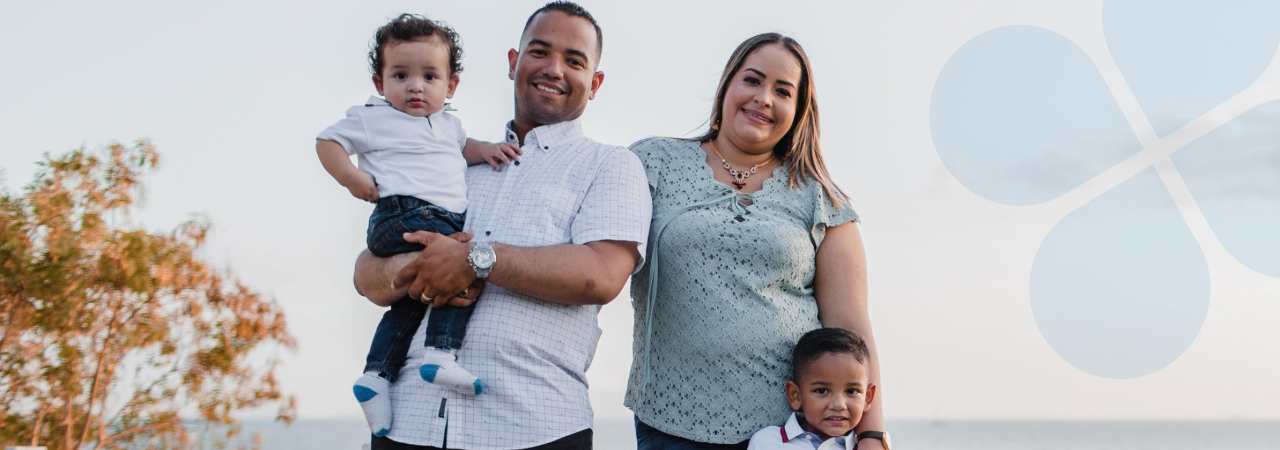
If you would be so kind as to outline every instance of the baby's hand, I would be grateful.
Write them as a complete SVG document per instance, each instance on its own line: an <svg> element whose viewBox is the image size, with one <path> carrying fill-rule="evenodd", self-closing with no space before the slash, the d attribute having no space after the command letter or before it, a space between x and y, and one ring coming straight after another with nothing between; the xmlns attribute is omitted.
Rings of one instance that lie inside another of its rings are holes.
<svg viewBox="0 0 1280 450"><path fill-rule="evenodd" d="M479 152L484 161L488 163L496 170L501 170L501 165L509 163L513 161L518 161L519 157L522 153L520 147L512 143L494 143L483 146Z"/></svg>
<svg viewBox="0 0 1280 450"><path fill-rule="evenodd" d="M362 170L356 170L352 176L346 181L345 185L353 196L359 199L367 201L371 203L377 203L379 197L374 177L368 173Z"/></svg>

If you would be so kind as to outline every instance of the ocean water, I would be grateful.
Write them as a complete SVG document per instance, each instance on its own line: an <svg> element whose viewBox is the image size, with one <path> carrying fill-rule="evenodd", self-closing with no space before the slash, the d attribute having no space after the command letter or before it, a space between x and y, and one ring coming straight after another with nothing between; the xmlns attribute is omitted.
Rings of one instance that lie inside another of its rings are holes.
<svg viewBox="0 0 1280 450"><path fill-rule="evenodd" d="M994 421L889 421L889 427L893 435L895 450L1187 450L1208 448L1238 450L1280 450L1280 422L1132 422L1122 421L1100 422ZM288 427L271 421L245 421L241 442L247 444L255 432L261 436L261 448L268 450L308 450L315 449L360 450L368 441L368 432L363 422L354 420L301 420ZM635 450L634 429L630 419L599 419L594 426L595 448L601 450Z"/></svg>

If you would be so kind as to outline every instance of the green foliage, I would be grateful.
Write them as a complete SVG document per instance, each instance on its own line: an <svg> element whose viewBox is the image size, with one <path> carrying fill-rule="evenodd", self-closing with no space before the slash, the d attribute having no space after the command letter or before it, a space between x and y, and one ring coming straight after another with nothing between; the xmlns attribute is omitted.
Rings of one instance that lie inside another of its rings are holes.
<svg viewBox="0 0 1280 450"><path fill-rule="evenodd" d="M209 233L209 220L196 216L167 234L155 234L129 226L129 213L143 191L143 176L157 165L159 155L150 143L141 140L130 146L116 144L95 152L79 149L57 157L47 155L33 181L19 197L0 191L0 445L41 445L60 450L88 448L179 448L193 445L182 416L237 430L231 413L247 408L279 405L281 420L292 420L293 399L283 395L274 376L277 350L294 347L280 307L199 258L198 252Z"/></svg>

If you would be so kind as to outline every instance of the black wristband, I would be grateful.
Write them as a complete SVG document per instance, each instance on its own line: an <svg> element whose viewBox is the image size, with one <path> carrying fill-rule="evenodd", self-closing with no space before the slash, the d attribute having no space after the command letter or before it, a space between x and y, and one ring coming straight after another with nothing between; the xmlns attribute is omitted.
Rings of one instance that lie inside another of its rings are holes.
<svg viewBox="0 0 1280 450"><path fill-rule="evenodd" d="M864 439L876 439L881 441L885 450L891 450L890 438L888 433L883 431L863 431L865 432L858 433L856 437L858 442Z"/></svg>

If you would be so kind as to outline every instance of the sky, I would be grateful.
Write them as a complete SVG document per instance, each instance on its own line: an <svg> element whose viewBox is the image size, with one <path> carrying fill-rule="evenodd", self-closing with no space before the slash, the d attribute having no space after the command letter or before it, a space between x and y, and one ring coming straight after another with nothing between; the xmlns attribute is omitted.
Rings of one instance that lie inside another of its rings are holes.
<svg viewBox="0 0 1280 450"><path fill-rule="evenodd" d="M723 65L738 42L762 31L779 31L801 41L812 61L822 119L824 156L836 181L855 201L868 254L870 310L882 368L884 410L889 419L1280 420L1280 326L1280 279L1254 271L1231 256L1165 160L1170 149L1265 101L1280 99L1280 71L1275 62L1249 88L1166 140L1154 136L1103 37L1102 1L1050 2L988 1L886 2L620 2L582 1L604 28L603 85L583 116L587 133L599 141L624 145L649 136L690 136L703 128ZM361 417L350 391L381 311L355 294L349 278L372 206L353 198L324 172L314 153L313 136L374 93L365 56L374 29L401 12L424 13L452 24L463 38L465 70L453 104L472 138L496 140L513 111L505 52L516 45L523 22L541 1L459 2L141 2L4 2L0 7L0 119L8 139L0 156L4 184L12 193L29 181L42 154L147 138L162 155L137 222L148 230L167 231L193 212L207 215L215 225L205 256L232 269L245 283L281 303L299 345L278 371L285 390L296 395L301 418ZM1092 61L1146 150L1054 200L1024 207L998 203L969 191L944 164L931 136L930 103L936 81L951 56L975 35L1006 25L1034 25L1067 37ZM1175 360L1153 373L1129 379L1104 378L1064 360L1038 327L1031 298L1032 268L1042 241L1065 217L1154 163L1204 257L1210 279L1208 310L1194 340ZM603 334L588 379L597 417L630 417L621 403L630 359L631 302L628 289L599 314Z"/></svg>

